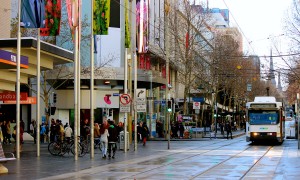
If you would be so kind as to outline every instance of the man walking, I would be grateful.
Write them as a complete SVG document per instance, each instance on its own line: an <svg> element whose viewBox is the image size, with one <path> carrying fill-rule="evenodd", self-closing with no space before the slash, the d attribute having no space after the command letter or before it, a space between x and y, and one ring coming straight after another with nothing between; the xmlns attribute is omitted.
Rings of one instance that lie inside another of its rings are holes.
<svg viewBox="0 0 300 180"><path fill-rule="evenodd" d="M113 157L111 158L115 158L115 154L117 149L117 145L116 144L118 140L118 131L116 127L116 126L113 121L108 121L109 125L108 132L109 136L108 137L108 158ZM113 154L112 155L111 157L111 150Z"/></svg>
<svg viewBox="0 0 300 180"><path fill-rule="evenodd" d="M232 140L232 130L231 123L228 121L226 121L225 130L226 128L227 134L227 140L230 132L231 138Z"/></svg>

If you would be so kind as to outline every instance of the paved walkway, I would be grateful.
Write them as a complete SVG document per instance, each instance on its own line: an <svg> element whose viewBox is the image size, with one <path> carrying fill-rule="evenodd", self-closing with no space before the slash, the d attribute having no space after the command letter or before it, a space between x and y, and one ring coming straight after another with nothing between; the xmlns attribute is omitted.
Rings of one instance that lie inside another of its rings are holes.
<svg viewBox="0 0 300 180"><path fill-rule="evenodd" d="M9 172L10 173L6 174L0 175L0 179L5 179L9 180L14 179L37 179L44 178L55 175L60 175L62 174L76 172L82 170L100 166L107 165L114 163L119 163L124 162L130 160L149 157L159 152L168 151L168 144L166 140L162 139L161 141L155 142L148 142L149 145L143 146L139 142L137 151L133 151L133 147L131 144L130 150L125 153L121 150L118 150L115 159L108 159L104 160L101 158L101 154L99 150L95 150L95 155L94 159L90 159L90 154L86 154L84 157L80 157L77 161L74 160L74 156L71 154L63 156L51 156L47 149L48 143L41 144L40 157L36 157L36 145L31 141L26 141L23 145L23 150L20 159L4 163L4 166L8 168ZM185 148L190 142L188 141L203 141L203 143L206 141L214 141L214 139L206 138L194 138L190 139L173 139L170 141L177 141L176 143L170 142L170 149L174 150L179 149ZM9 145L4 145L3 147L5 152L10 152L14 151L14 143ZM233 136L238 136L243 133L236 132Z"/></svg>

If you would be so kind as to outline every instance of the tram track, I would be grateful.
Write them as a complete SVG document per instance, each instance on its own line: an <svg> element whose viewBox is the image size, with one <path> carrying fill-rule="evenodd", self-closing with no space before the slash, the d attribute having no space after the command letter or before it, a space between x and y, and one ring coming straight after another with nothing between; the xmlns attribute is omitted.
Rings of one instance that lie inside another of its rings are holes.
<svg viewBox="0 0 300 180"><path fill-rule="evenodd" d="M237 157L241 154L252 148L255 148L252 146L250 146L248 147L239 153L234 155L235 156L231 156L227 159L217 164L202 172L196 175L189 179L191 179L191 180L196 178L207 173L216 168ZM266 152L263 153L263 155L261 155L255 163L246 171L244 175L239 178L239 179L243 179L253 168L257 163L259 163L262 158L266 156L265 155L274 147L272 146L271 146L267 148Z"/></svg>
<svg viewBox="0 0 300 180"><path fill-rule="evenodd" d="M163 167L179 163L180 161L184 161L184 160L198 156L199 156L203 155L212 151L223 149L225 147L236 144L238 142L234 141L228 144L223 145L213 149L209 149L200 153L196 153L198 154L188 156L183 159L182 158L176 161L175 161L168 163L162 165L145 171L136 174L133 176L138 176L149 172L154 171ZM180 151L180 152L171 153L166 156L171 156L175 154L179 154L184 153L184 151ZM208 146L216 146L214 145L225 143L222 141L220 142L214 143ZM191 148L187 150L198 150L198 147L194 147L196 148ZM205 170L203 173L199 174L198 175L191 178L192 179L206 172ZM128 177L121 178L124 179L132 178L132 176ZM239 153L239 154L250 148L252 147L248 147L248 148ZM209 170L208 168L207 172ZM222 163L225 161L221 162Z"/></svg>
<svg viewBox="0 0 300 180"><path fill-rule="evenodd" d="M249 173L255 166L256 165L260 162L263 157L265 157L265 155L275 146L270 146L264 154L252 165L240 179L243 179L248 173L249 175Z"/></svg>

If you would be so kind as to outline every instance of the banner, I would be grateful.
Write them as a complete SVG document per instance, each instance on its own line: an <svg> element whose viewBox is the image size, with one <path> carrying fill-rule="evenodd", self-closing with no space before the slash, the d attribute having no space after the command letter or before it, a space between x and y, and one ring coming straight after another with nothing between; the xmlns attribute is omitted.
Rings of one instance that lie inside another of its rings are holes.
<svg viewBox="0 0 300 180"><path fill-rule="evenodd" d="M23 0L21 3L21 16L20 23L21 27L28 28L41 28L45 27L45 1L43 0Z"/></svg>
<svg viewBox="0 0 300 180"><path fill-rule="evenodd" d="M66 0L66 5L67 9L68 19L69 26L71 30L72 39L74 40L75 30L74 32L75 28L73 28L79 26L79 5L81 5L81 0ZM80 43L81 38L79 36L79 45ZM79 30L80 32L80 27Z"/></svg>
<svg viewBox="0 0 300 180"><path fill-rule="evenodd" d="M45 9L45 28L41 28L40 31L40 35L43 36L54 36L59 35L60 28L61 14L61 0L46 0Z"/></svg>
<svg viewBox="0 0 300 180"><path fill-rule="evenodd" d="M94 0L94 4L93 11L94 15L93 20L93 34L98 35L108 35L108 31L110 19L110 0Z"/></svg>
<svg viewBox="0 0 300 180"><path fill-rule="evenodd" d="M129 1L125 0L125 48L130 48L130 28L128 13L128 2Z"/></svg>
<svg viewBox="0 0 300 180"><path fill-rule="evenodd" d="M141 53L146 53L148 50L148 0L137 0L136 9L136 18L137 28L137 44L138 52Z"/></svg>

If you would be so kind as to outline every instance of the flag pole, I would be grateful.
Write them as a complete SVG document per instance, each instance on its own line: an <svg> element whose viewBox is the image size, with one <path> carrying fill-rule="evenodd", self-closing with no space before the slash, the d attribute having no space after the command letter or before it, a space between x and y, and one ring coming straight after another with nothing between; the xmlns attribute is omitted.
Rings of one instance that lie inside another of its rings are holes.
<svg viewBox="0 0 300 180"><path fill-rule="evenodd" d="M17 43L17 65L16 84L16 123L16 158L19 159L20 157L20 70L21 44L21 31L20 27L21 11L21 0L19 0L18 3L18 24Z"/></svg>
<svg viewBox="0 0 300 180"><path fill-rule="evenodd" d="M37 146L37 157L41 156L40 155L40 130L39 126L41 122L40 119L40 28L38 28L37 43L37 70L36 74L37 78L36 82L37 84L37 102L36 106L37 110L36 111L37 133L36 132L37 138L36 142ZM51 106L50 107L51 109Z"/></svg>
<svg viewBox="0 0 300 180"><path fill-rule="evenodd" d="M93 159L94 157L94 128L92 128L94 125L94 95L93 97L94 93L94 44L93 27L93 10L94 0L91 0L91 24L90 49L90 118L91 136L91 148L90 158Z"/></svg>

